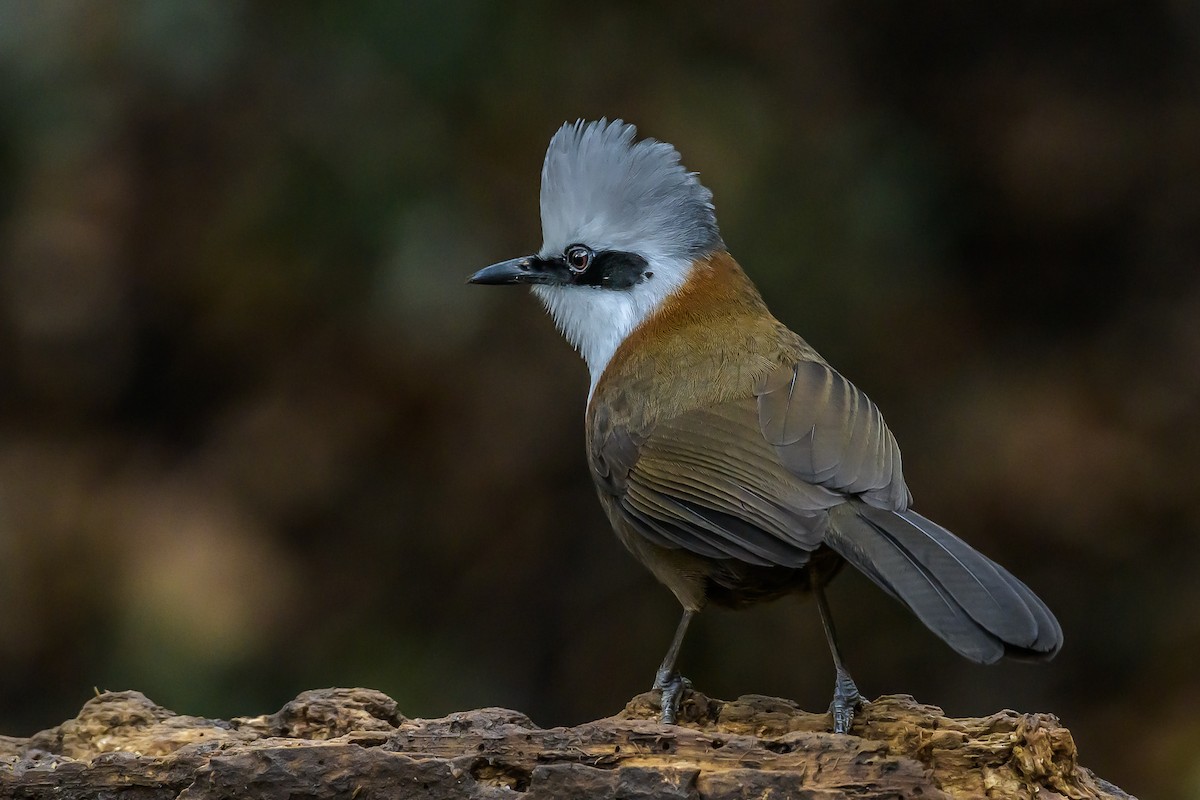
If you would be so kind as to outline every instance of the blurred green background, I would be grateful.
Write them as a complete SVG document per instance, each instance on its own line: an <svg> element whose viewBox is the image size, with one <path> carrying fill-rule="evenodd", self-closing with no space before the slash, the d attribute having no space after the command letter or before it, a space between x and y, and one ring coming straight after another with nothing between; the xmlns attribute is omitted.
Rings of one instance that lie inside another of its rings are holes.
<svg viewBox="0 0 1200 800"><path fill-rule="evenodd" d="M548 726L608 715L649 684L678 618L676 602L617 545L595 499L582 452L586 370L526 293L464 286L473 269L539 247L538 174L547 139L564 120L618 115L676 146L715 194L725 239L778 314L881 405L903 448L917 507L1002 562L1040 593L1063 621L1067 646L1053 664L978 667L961 660L861 576L844 573L830 592L849 665L867 696L903 691L962 716L1009 708L1057 713L1075 734L1084 763L1131 792L1162 798L1200 797L1200 486L1200 6L1183 0L1134 3L805 2L792 4L383 2L20 2L0 2L0 732L25 735L69 718L96 688L136 688L176 711L215 717L268 712L307 688L363 685L389 692L412 717L488 705L513 706ZM834 677L813 605L787 601L739 615L712 610L694 624L681 664L698 687L717 697L769 692L824 709Z"/></svg>

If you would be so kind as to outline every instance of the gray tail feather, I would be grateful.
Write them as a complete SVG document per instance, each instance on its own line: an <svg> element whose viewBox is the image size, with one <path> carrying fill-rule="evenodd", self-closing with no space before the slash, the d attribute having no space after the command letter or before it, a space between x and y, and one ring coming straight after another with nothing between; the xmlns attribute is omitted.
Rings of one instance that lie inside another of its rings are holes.
<svg viewBox="0 0 1200 800"><path fill-rule="evenodd" d="M826 543L895 598L902 602L930 629L964 657L980 663L992 663L1003 657L1037 660L1050 660L1062 646L1062 630L1052 613L1030 589L1003 568L975 550L946 529L912 511L891 512L853 501L833 513Z"/></svg>

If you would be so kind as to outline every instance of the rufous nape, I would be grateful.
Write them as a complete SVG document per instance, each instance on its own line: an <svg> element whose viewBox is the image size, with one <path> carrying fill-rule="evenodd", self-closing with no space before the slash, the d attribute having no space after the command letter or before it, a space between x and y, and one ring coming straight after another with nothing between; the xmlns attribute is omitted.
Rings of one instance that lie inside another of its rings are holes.
<svg viewBox="0 0 1200 800"><path fill-rule="evenodd" d="M587 456L600 501L620 541L680 600L684 613L653 686L662 691L662 722L674 723L687 682L675 667L688 622L708 603L738 608L796 593L814 595L837 674L831 710L834 731L846 734L863 699L841 659L823 587L847 561L911 611L952 649L974 662L991 663L1003 658L1051 659L1062 646L1062 629L1044 603L1023 582L940 526L913 511L897 444L876 405L800 337L774 318L720 236L710 191L683 167L673 146L649 138L638 142L632 124L602 121L564 125L551 139L542 169L540 203L544 242L538 253L490 265L469 278L473 284L528 284L587 363L591 380L585 418Z"/></svg>

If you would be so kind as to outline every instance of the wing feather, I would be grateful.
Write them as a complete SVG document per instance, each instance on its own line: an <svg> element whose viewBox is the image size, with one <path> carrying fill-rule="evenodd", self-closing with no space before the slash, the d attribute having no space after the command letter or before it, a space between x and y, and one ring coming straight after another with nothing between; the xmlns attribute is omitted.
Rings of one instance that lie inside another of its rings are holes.
<svg viewBox="0 0 1200 800"><path fill-rule="evenodd" d="M823 542L829 525L828 510L859 494L872 506L907 498L895 443L875 405L848 381L821 362L802 361L767 372L755 393L660 420L648 429L629 431L600 417L592 462L603 489L618 499L616 507L632 528L654 544L671 549L685 549L703 557L740 560L753 565L800 566Z"/></svg>
<svg viewBox="0 0 1200 800"><path fill-rule="evenodd" d="M889 510L905 510L911 498L903 479L899 449L878 408L867 396L833 369L818 361L802 361L778 367L761 381L756 392L761 433L774 449L780 462L799 479L845 494L859 496L870 505Z"/></svg>

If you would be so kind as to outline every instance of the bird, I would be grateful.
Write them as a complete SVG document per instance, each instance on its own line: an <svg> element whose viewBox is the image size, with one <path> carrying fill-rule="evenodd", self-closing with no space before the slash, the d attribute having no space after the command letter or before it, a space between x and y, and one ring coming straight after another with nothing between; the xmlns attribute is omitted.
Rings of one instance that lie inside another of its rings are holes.
<svg viewBox="0 0 1200 800"><path fill-rule="evenodd" d="M955 651L973 662L988 664L1006 658L1047 661L1062 648L1062 629L1049 608L1023 582L943 527L913 511L897 442L875 403L769 311L758 290L727 248L719 231L712 195L671 144L639 136L632 123L605 119L566 123L552 135L541 170L540 207L543 242L538 252L486 266L467 280L476 285L528 285L587 365L590 381L585 416L586 459L602 506L619 540L678 600L684 611L651 688L661 691L661 723L675 724L689 683L676 666L690 620L708 604L738 609L793 594L813 595L833 660L835 679L830 712L834 733L847 733L865 701L843 662L824 588L846 562L863 573Z"/></svg>

